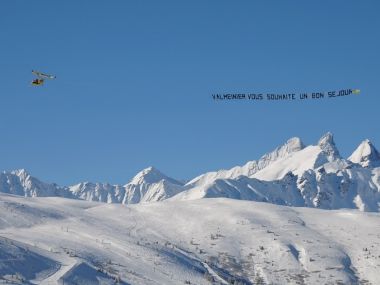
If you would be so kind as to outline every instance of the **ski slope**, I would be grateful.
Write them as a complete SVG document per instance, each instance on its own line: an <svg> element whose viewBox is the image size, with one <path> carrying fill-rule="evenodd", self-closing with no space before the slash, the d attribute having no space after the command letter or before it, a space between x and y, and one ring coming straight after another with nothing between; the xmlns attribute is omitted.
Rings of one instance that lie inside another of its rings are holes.
<svg viewBox="0 0 380 285"><path fill-rule="evenodd" d="M0 193L0 275L3 283L16 284L114 284L116 279L122 284L235 284L315 284L378 284L380 268L380 214L364 212L353 209L327 210L299 207L295 208L265 203L220 198L183 201L169 201L131 205L98 203L57 197L41 198L21 197Z"/></svg>

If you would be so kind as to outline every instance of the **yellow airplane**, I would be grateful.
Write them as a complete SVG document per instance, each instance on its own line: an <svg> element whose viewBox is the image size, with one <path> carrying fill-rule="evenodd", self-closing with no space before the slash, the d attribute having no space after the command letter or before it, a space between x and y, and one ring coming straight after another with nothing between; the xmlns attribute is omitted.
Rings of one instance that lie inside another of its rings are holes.
<svg viewBox="0 0 380 285"><path fill-rule="evenodd" d="M55 76L46 74L33 70L32 69L32 73L38 77L32 81L31 84L36 86L43 85L45 79L54 79L57 77Z"/></svg>

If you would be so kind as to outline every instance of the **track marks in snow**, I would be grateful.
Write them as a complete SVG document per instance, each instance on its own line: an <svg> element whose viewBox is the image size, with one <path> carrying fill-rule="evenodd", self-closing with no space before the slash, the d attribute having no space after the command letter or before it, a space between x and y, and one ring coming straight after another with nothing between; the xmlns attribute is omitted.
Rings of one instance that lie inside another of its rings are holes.
<svg viewBox="0 0 380 285"><path fill-rule="evenodd" d="M85 206L82 201L35 199L9 198L9 202L27 204L31 209L61 212L64 219L58 218L53 220L45 219L40 223L15 229L11 227L0 229L0 233L19 241L25 242L37 250L52 250L49 256L62 265L59 271L44 281L58 279L68 271L73 262L87 262L92 268L105 267L115 274L120 274L123 280L132 284L183 284L186 280L196 284L209 284L208 278L222 283L237 280L247 284L255 284L262 281L277 284L325 284L329 281L338 284L356 284L367 279L373 283L377 259L371 256L380 255L376 241L380 240L375 230L365 232L366 229L380 228L379 215L353 211L332 211L285 207L262 203L221 199L211 199L195 201L148 204L135 206L109 205L92 203L91 208ZM10 215L3 212L2 218L8 219ZM19 211L15 215L25 216L25 212ZM38 216L31 215L32 219L39 220ZM368 247L368 251L363 251L363 247Z"/></svg>

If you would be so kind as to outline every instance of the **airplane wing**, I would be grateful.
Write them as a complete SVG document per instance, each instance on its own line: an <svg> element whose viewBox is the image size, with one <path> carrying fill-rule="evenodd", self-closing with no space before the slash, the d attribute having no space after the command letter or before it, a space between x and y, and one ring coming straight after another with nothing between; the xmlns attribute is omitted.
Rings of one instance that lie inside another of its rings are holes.
<svg viewBox="0 0 380 285"><path fill-rule="evenodd" d="M43 78L54 79L57 77L55 76L46 74L36 71L32 70L32 73L39 77Z"/></svg>

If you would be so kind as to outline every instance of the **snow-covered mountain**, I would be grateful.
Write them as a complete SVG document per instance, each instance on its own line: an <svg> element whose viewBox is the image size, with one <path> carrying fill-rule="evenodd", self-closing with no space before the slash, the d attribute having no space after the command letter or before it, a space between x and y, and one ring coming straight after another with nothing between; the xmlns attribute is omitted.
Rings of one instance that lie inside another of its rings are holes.
<svg viewBox="0 0 380 285"><path fill-rule="evenodd" d="M374 168L375 167L379 167L380 165L380 154L368 139L363 141L348 159L349 160L354 163L357 163L366 168L370 167Z"/></svg>
<svg viewBox="0 0 380 285"><path fill-rule="evenodd" d="M182 191L183 183L175 180L163 174L159 171L152 167L148 167L150 168L145 169L136 175L128 184L124 185L126 192L123 201L124 204L133 204L141 202L145 202L160 201L171 197L177 194Z"/></svg>
<svg viewBox="0 0 380 285"><path fill-rule="evenodd" d="M154 202L166 200L189 200L221 197L246 200L263 201L282 205L314 207L327 209L350 208L357 208L363 211L379 211L380 199L380 154L369 140L364 140L348 159L341 158L331 133L327 133L320 138L316 145L305 146L299 138L291 138L285 144L266 154L258 160L250 161L242 166L237 166L231 169L205 173L191 180L185 184L165 175L158 170L152 167L142 170L125 185L112 185L105 183L95 183L87 182L67 187L44 183L28 174L25 170L21 170L0 174L0 192L26 196L58 196L77 199L110 203L135 204L143 202Z"/></svg>
<svg viewBox="0 0 380 285"><path fill-rule="evenodd" d="M125 185L86 182L67 187L42 182L23 170L0 173L0 201L0 281L10 284L104 284L248 284L377 284L380 261L379 213L362 213L366 211L379 211L380 197L380 178L379 151L367 140L363 141L348 159L341 158L331 133L327 133L314 145L304 146L299 138L294 138L259 159L231 169L206 173L185 183L174 180L152 167L142 170ZM134 204L127 207L119 204ZM340 209L331 211L323 209Z"/></svg>
<svg viewBox="0 0 380 285"><path fill-rule="evenodd" d="M20 169L9 172L0 173L0 192L23 196L28 197L39 197L58 196L70 198L73 198L66 188L54 184L45 183L32 176L24 169Z"/></svg>
<svg viewBox="0 0 380 285"><path fill-rule="evenodd" d="M183 190L183 183L177 181L163 174L158 170L152 167L148 167L140 172L128 183L124 185L113 185L106 183L97 183L85 182L67 187L61 187L55 184L44 183L32 176L24 169L0 173L0 192L29 197L53 197L55 196L92 201L111 203L136 204L142 202L152 202L164 200L177 194Z"/></svg>
<svg viewBox="0 0 380 285"><path fill-rule="evenodd" d="M89 201L94 201L112 203L120 203L123 201L125 194L125 188L119 185L113 185L106 183L98 183L84 182L69 187L69 191L77 198Z"/></svg>
<svg viewBox="0 0 380 285"><path fill-rule="evenodd" d="M237 166L228 170L221 170L213 172L209 172L201 175L193 179L185 185L190 188L196 186L202 185L206 185L213 182L217 179L233 179L243 175L248 177L252 177L256 173L269 165L273 162L285 157L304 148L302 141L299 138L295 137L288 140L285 144L266 154L262 156L259 160L255 161L248 161L245 165L241 166Z"/></svg>
<svg viewBox="0 0 380 285"><path fill-rule="evenodd" d="M364 158L360 160L365 162L365 168L360 164L353 164L357 161L344 160L340 155L331 133L327 133L318 141L317 145L296 148L295 151L284 152L284 154L276 157L261 168L256 170L250 175L245 175L232 179L215 179L186 190L171 199L176 200L189 200L214 197L223 197L246 200L263 201L282 205L315 207L327 209L350 208L357 208L363 211L379 211L380 197L379 177L380 168L372 168L367 165L376 165L377 151L371 144L371 152L360 152ZM357 151L351 157L358 158Z"/></svg>
<svg viewBox="0 0 380 285"><path fill-rule="evenodd" d="M347 167L349 163L341 158L334 142L333 136L330 132L321 137L317 144L318 145L311 145L297 151L284 156L277 159L272 163L266 167L255 173L252 177L263 180L270 181L280 179L290 172L296 175L301 175L306 171L310 169L317 169L323 165L330 163L334 164L334 170Z"/></svg>
<svg viewBox="0 0 380 285"><path fill-rule="evenodd" d="M142 202L154 202L163 200L173 196L182 191L183 184L163 174L158 170L153 167L149 167L140 172L128 183L123 186L98 183L89 183L91 182L82 183L69 187L69 191L76 197L85 200L112 203L134 204Z"/></svg>

